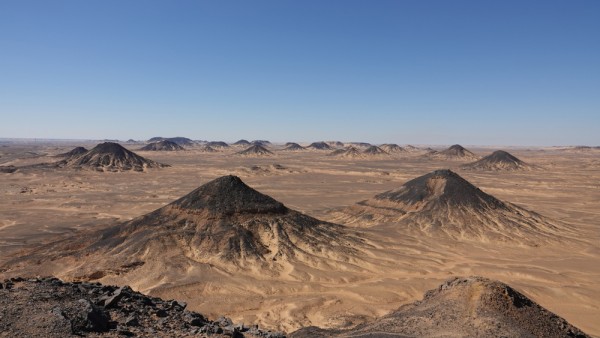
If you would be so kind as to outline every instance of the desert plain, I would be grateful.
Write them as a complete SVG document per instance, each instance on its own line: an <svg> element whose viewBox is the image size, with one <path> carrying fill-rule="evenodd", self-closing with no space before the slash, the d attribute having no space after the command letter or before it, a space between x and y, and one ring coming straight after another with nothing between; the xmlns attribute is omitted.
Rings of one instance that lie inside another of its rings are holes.
<svg viewBox="0 0 600 338"><path fill-rule="evenodd" d="M232 146L211 152L200 146L192 146L183 151L140 151L141 143L122 144L143 157L171 166L143 171L104 172L42 166L37 164L58 161L55 156L79 146L93 147L99 142L19 142L0 144L0 165L20 167L16 172L0 174L0 278L16 273L43 276L51 273L67 280L77 278L72 269L80 262L14 266L10 262L41 245L82 232L106 228L151 212L178 199L211 180L226 175L235 175L249 186L295 210L321 220L341 224L363 241L361 250L351 252L343 259L283 262L276 271L269 273L250 265L238 267L207 263L194 265L179 263L178 250L160 252L166 259L147 262L142 268L125 273L111 271L95 276L104 284L130 285L134 290L165 298L185 301L189 308L211 317L225 315L237 322L252 323L287 332L311 325L327 328L346 328L378 318L403 305L421 299L424 293L451 277L477 275L507 283L536 302L591 335L600 337L600 150L595 148L543 147L464 146L480 158L502 148L536 168L531 170L493 171L466 170L460 167L470 161L427 156L427 146L440 151L449 145L419 146L419 150L379 156L351 157L334 157L326 150L283 151L284 145L267 145L272 154L245 156L235 154L246 147ZM486 193L500 200L539 214L570 231L551 240L521 238L518 232L504 234L513 240L495 241L485 237L455 238L407 230L395 223L363 224L339 216L339 211L383 192L398 188L408 181L439 169L450 169ZM171 258L173 265L160 266Z"/></svg>

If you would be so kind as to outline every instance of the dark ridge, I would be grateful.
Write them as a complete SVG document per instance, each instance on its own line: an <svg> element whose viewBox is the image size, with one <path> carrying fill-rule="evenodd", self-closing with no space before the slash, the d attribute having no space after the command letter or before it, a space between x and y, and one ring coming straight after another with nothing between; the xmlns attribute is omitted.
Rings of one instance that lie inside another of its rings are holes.
<svg viewBox="0 0 600 338"><path fill-rule="evenodd" d="M403 148L396 144L384 144L380 146L380 148L390 153L399 152L406 152L407 150Z"/></svg>
<svg viewBox="0 0 600 338"><path fill-rule="evenodd" d="M237 154L244 155L269 155L273 154L273 153L261 145L255 144L244 150L237 153Z"/></svg>
<svg viewBox="0 0 600 338"><path fill-rule="evenodd" d="M151 143L141 148L140 149L140 150L145 151L176 151L185 150L183 147L176 143L171 141L165 140L161 140L163 141L159 141Z"/></svg>
<svg viewBox="0 0 600 338"><path fill-rule="evenodd" d="M206 144L207 146L221 148L228 148L229 146L226 142L220 141L211 141Z"/></svg>
<svg viewBox="0 0 600 338"><path fill-rule="evenodd" d="M435 289L426 292L422 300L404 306L370 323L363 324L348 330L329 330L312 327L301 329L291 334L292 338L355 337L432 337L436 336L465 337L579 337L583 338L589 336L562 318L544 308L507 284L481 277L472 277L464 278L456 277L445 282Z"/></svg>
<svg viewBox="0 0 600 338"><path fill-rule="evenodd" d="M0 282L0 331L4 337L77 337L82 336L105 337L127 336L148 337L189 337L193 336L228 337L258 337L285 338L284 334L261 330L255 325L234 324L229 318L221 317L215 321L208 320L203 314L186 310L186 302L151 297L134 291L128 286L119 287L97 283L82 282L68 283L53 277L31 278L14 277Z"/></svg>
<svg viewBox="0 0 600 338"><path fill-rule="evenodd" d="M356 148L353 146L348 146L348 147L341 149L334 150L334 151L327 155L329 156L342 157L350 157L352 158L357 157L361 157L362 155L360 151Z"/></svg>
<svg viewBox="0 0 600 338"><path fill-rule="evenodd" d="M291 142L287 142L289 143L286 143L286 148L283 149L286 150L305 150L305 148L300 145L296 143Z"/></svg>
<svg viewBox="0 0 600 338"><path fill-rule="evenodd" d="M351 144L355 146L367 148L371 146L373 146L369 143L365 142L352 142Z"/></svg>
<svg viewBox="0 0 600 338"><path fill-rule="evenodd" d="M332 149L331 146L324 142L313 142L306 148L309 148L319 150L330 150Z"/></svg>
<svg viewBox="0 0 600 338"><path fill-rule="evenodd" d="M251 144L256 145L267 146L271 144L271 142L267 140L255 140L251 142Z"/></svg>
<svg viewBox="0 0 600 338"><path fill-rule="evenodd" d="M238 177L231 175L218 178L203 185L169 205L182 209L200 211L207 211L212 214L230 215L239 214L264 214L268 213L273 214L284 214L289 211L282 203L249 187Z"/></svg>
<svg viewBox="0 0 600 338"><path fill-rule="evenodd" d="M241 139L236 142L232 144L234 145L248 145L252 144L248 141L244 139Z"/></svg>
<svg viewBox="0 0 600 338"><path fill-rule="evenodd" d="M219 152L217 150L207 145L204 146L199 149L199 151L209 153Z"/></svg>
<svg viewBox="0 0 600 338"><path fill-rule="evenodd" d="M57 155L57 157L65 157L69 158L80 155L88 151L86 148L80 146L78 147L77 147L68 152L62 153Z"/></svg>
<svg viewBox="0 0 600 338"><path fill-rule="evenodd" d="M12 165L8 165L10 166L0 166L0 173L12 173L16 172L19 168Z"/></svg>
<svg viewBox="0 0 600 338"><path fill-rule="evenodd" d="M328 141L327 143L331 146L333 147L340 148L345 146L346 145L342 142L338 141Z"/></svg>
<svg viewBox="0 0 600 338"><path fill-rule="evenodd" d="M492 196L485 193L451 170L445 169L443 170L437 170L409 181L397 189L382 193L375 196L375 200L387 200L403 203L407 205L421 204L425 202L429 204L433 203L437 205L452 206L467 206L473 208L484 208L488 206L493 206L497 208L506 208L504 203Z"/></svg>
<svg viewBox="0 0 600 338"><path fill-rule="evenodd" d="M371 155L387 155L388 153L379 147L375 146L371 146L366 149L365 149L363 153Z"/></svg>

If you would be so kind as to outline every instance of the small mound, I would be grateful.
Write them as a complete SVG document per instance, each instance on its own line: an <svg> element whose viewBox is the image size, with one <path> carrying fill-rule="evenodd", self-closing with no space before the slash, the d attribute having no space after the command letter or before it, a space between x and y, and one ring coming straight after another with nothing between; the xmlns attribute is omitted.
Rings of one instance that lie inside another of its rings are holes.
<svg viewBox="0 0 600 338"><path fill-rule="evenodd" d="M348 146L347 148L343 149L339 149L335 150L329 154L327 155L329 156L341 158L351 158L356 159L365 157L365 155L356 148L352 146Z"/></svg>
<svg viewBox="0 0 600 338"><path fill-rule="evenodd" d="M535 167L524 162L507 152L505 151L499 150L475 162L461 166L461 169L470 170L497 171L510 171L531 170L535 168Z"/></svg>
<svg viewBox="0 0 600 338"><path fill-rule="evenodd" d="M449 148L442 151L431 151L427 154L425 156L432 158L448 160L475 160L479 158L474 154L460 145L456 144L449 147Z"/></svg>
<svg viewBox="0 0 600 338"><path fill-rule="evenodd" d="M244 156L269 156L273 155L273 153L264 147L256 144L251 146L244 150L237 153L236 154Z"/></svg>
<svg viewBox="0 0 600 338"><path fill-rule="evenodd" d="M143 171L149 168L155 168L168 167L168 165L159 163L140 156L128 150L119 144L111 142L105 142L98 145L84 154L73 158L66 159L56 164L60 167L64 167L80 169L91 169L101 171Z"/></svg>
<svg viewBox="0 0 600 338"><path fill-rule="evenodd" d="M300 145L296 143L291 142L287 142L285 146L284 151L299 151L306 150L305 148Z"/></svg>
<svg viewBox="0 0 600 338"><path fill-rule="evenodd" d="M375 146L371 146L369 147L363 151L364 154L372 156L386 156L390 154L388 153L379 147Z"/></svg>
<svg viewBox="0 0 600 338"><path fill-rule="evenodd" d="M144 151L178 151L185 150L184 148L176 143L167 140L164 140L152 143L151 143L139 149L139 150Z"/></svg>
<svg viewBox="0 0 600 338"><path fill-rule="evenodd" d="M336 148L341 148L345 147L345 144L343 142L337 141L327 141L326 143L330 145L331 147Z"/></svg>
<svg viewBox="0 0 600 338"><path fill-rule="evenodd" d="M398 153L407 152L409 151L400 146L396 144L384 144L380 146L380 148L389 153Z"/></svg>
<svg viewBox="0 0 600 338"><path fill-rule="evenodd" d="M0 173L12 173L16 172L19 168L12 165L7 165L9 166L0 166Z"/></svg>
<svg viewBox="0 0 600 338"><path fill-rule="evenodd" d="M463 278L457 277L447 281L435 289L427 292L422 300L403 306L397 310L371 323L363 324L349 330L325 330L313 327L298 330L289 336L293 338L354 337L481 337L579 337L583 338L589 336L560 317L539 305L507 284L481 277L473 277Z"/></svg>
<svg viewBox="0 0 600 338"><path fill-rule="evenodd" d="M82 154L87 152L88 150L85 148L80 146L78 147L77 147L68 152L55 155L58 157L62 157L69 158L81 155Z"/></svg>
<svg viewBox="0 0 600 338"><path fill-rule="evenodd" d="M244 139L241 139L236 142L232 144L235 146L247 146L251 144L250 142Z"/></svg>
<svg viewBox="0 0 600 338"><path fill-rule="evenodd" d="M212 153L219 152L219 151L211 147L211 146L206 145L201 147L197 150L200 152L208 153Z"/></svg>
<svg viewBox="0 0 600 338"><path fill-rule="evenodd" d="M205 145L214 148L228 148L229 146L226 142L220 141L213 141L209 142Z"/></svg>
<svg viewBox="0 0 600 338"><path fill-rule="evenodd" d="M307 149L322 150L331 150L332 148L330 145L325 142L312 142L307 148Z"/></svg>
<svg viewBox="0 0 600 338"><path fill-rule="evenodd" d="M266 140L254 140L250 143L253 145L258 145L263 146L265 147L270 145L271 143L270 141Z"/></svg>

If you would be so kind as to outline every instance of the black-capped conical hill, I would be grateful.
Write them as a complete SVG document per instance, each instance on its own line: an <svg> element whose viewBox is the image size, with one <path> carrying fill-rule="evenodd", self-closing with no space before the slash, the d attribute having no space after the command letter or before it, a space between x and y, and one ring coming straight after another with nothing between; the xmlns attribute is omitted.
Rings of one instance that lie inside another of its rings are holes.
<svg viewBox="0 0 600 338"><path fill-rule="evenodd" d="M564 225L560 225L535 213L509 203L504 202L484 192L451 170L437 170L428 174L412 179L398 188L376 195L372 198L345 208L335 209L331 212L332 220L344 224L354 224L360 226L371 226L387 224L402 232L411 233L415 232L446 236L457 239L480 240L494 240L519 244L534 245L550 239L556 239L572 231Z"/></svg>
<svg viewBox="0 0 600 338"><path fill-rule="evenodd" d="M87 152L75 157L65 159L64 161L58 162L59 166L64 167L99 170L100 171L126 171L130 170L137 171L143 171L147 168L151 168L168 167L168 165L159 163L145 158L136 154L117 143L109 142L104 142L96 146Z"/></svg>
<svg viewBox="0 0 600 338"><path fill-rule="evenodd" d="M176 143L168 140L161 140L163 141L159 141L148 144L141 148L140 149L140 150L145 151L176 151L185 150L183 147Z"/></svg>
<svg viewBox="0 0 600 338"><path fill-rule="evenodd" d="M461 166L462 169L469 170L498 171L506 171L529 170L534 169L534 166L527 164L506 151L499 150L475 162Z"/></svg>

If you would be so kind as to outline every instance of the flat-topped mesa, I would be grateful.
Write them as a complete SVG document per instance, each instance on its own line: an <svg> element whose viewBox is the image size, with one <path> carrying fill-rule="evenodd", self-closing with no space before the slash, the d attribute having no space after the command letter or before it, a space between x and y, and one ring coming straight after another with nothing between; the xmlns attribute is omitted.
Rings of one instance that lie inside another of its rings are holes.
<svg viewBox="0 0 600 338"><path fill-rule="evenodd" d="M161 140L163 141L159 141L151 143L139 149L139 150L144 151L179 151L184 150L184 148L178 144L174 142L167 140Z"/></svg>
<svg viewBox="0 0 600 338"><path fill-rule="evenodd" d="M272 154L274 153L267 149L263 146L258 144L254 144L246 149L236 153L236 154L246 156L267 156L274 155Z"/></svg>
<svg viewBox="0 0 600 338"><path fill-rule="evenodd" d="M477 276L471 277L455 277L445 282L435 289L426 292L422 300L402 306L397 310L379 318L370 323L366 323L349 330L329 330L312 327L301 329L291 334L290 338L361 337L520 337L579 337L584 338L589 336L562 318L544 308L521 293L504 283Z"/></svg>
<svg viewBox="0 0 600 338"><path fill-rule="evenodd" d="M104 142L96 146L90 150L78 156L65 159L57 164L61 167L86 168L103 171L125 171L127 170L142 171L148 168L153 168L168 167L169 165L163 164L150 160L138 155L133 152L128 150L119 144L111 142Z"/></svg>
<svg viewBox="0 0 600 338"><path fill-rule="evenodd" d="M462 169L469 170L477 170L500 171L505 170L505 171L528 170L534 169L535 167L524 162L506 151L499 150L475 162L461 166Z"/></svg>
<svg viewBox="0 0 600 338"><path fill-rule="evenodd" d="M189 211L206 211L212 214L221 215L262 214L268 213L273 214L285 214L289 210L280 202L249 187L237 176L230 175L218 178L201 186L188 194L168 205Z"/></svg>
<svg viewBox="0 0 600 338"><path fill-rule="evenodd" d="M430 209L436 207L456 207L461 206L476 209L495 208L507 208L504 203L492 196L485 193L463 178L454 172L448 169L444 169L434 171L430 173L416 178L407 182L397 189L392 190L379 194L374 197L375 200L387 200L404 205L408 207L421 209Z"/></svg>

